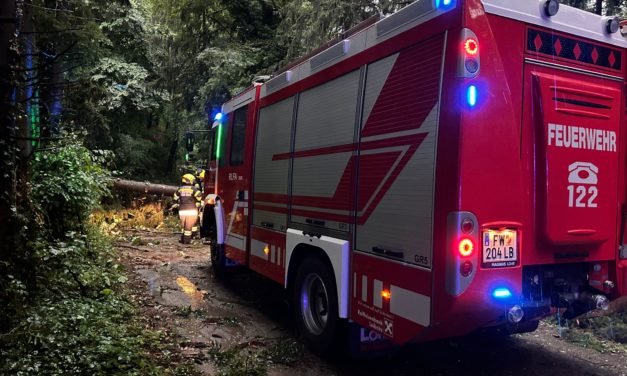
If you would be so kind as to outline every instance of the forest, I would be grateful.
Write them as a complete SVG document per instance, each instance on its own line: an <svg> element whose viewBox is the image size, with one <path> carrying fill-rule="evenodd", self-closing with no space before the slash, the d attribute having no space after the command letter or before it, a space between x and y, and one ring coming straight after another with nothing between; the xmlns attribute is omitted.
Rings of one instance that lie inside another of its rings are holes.
<svg viewBox="0 0 627 376"><path fill-rule="evenodd" d="M146 330L137 318L137 309L126 291L127 278L109 237L93 220L93 213L105 203L117 202L109 181L116 178L178 185L186 155L184 138L188 130L206 130L221 104L251 84L256 77L269 75L374 14L388 15L413 1L399 0L5 0L0 5L0 304L0 374L12 375L93 374L138 375L182 375L195 373L184 361L174 361L167 332ZM627 16L626 0L568 0L563 2L598 14ZM207 157L200 154L194 162L202 165Z"/></svg>

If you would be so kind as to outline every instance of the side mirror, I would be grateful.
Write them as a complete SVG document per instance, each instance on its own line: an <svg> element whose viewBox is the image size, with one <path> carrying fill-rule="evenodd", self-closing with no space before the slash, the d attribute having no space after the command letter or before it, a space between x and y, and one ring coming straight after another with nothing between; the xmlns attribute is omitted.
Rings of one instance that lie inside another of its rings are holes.
<svg viewBox="0 0 627 376"><path fill-rule="evenodd" d="M187 151L189 152L193 152L194 148L195 135L191 132L186 132L185 137L185 146Z"/></svg>

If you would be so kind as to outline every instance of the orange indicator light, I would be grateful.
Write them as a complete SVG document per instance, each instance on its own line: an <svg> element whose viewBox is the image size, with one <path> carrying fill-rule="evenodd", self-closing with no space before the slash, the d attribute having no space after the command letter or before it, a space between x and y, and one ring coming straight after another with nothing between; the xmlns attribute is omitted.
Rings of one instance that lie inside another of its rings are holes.
<svg viewBox="0 0 627 376"><path fill-rule="evenodd" d="M384 299L389 300L391 297L391 293L390 291L386 289L381 291L381 295Z"/></svg>
<svg viewBox="0 0 627 376"><path fill-rule="evenodd" d="M265 255L268 255L270 252L270 250L268 246L265 246L264 250L263 250Z"/></svg>

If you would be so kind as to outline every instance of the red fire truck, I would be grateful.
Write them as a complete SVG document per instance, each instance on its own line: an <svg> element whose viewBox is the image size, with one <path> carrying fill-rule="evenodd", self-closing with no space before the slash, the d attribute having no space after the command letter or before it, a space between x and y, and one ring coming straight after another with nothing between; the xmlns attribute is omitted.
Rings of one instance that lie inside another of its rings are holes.
<svg viewBox="0 0 627 376"><path fill-rule="evenodd" d="M540 318L557 311L569 317L607 305L609 301L627 293L627 251L622 247L625 222L625 88L627 40L621 35L618 18L603 17L560 4L557 0L418 0L392 15L343 34L342 38L226 102L216 119L213 151L203 227L211 240L213 269L221 276L234 264L247 267L283 285L289 292L303 340L317 350L328 349L345 322L356 323L398 344L462 335L481 328L498 328L514 332L534 331Z"/></svg>

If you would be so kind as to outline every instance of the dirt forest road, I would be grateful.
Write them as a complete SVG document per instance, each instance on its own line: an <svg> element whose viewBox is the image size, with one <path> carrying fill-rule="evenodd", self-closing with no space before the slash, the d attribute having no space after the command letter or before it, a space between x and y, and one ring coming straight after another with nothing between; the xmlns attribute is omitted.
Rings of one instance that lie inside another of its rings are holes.
<svg viewBox="0 0 627 376"><path fill-rule="evenodd" d="M305 350L295 339L295 331L280 287L252 273L238 273L225 284L216 280L211 272L208 246L197 243L185 246L178 244L176 235L151 231L130 231L126 237L134 242L119 242L118 246L126 264L133 298L139 303L141 314L151 328L170 331L179 339L182 356L193 361L200 374L213 375L312 375L480 375L627 375L627 357L625 353L605 354L571 344L557 337L555 328L544 324L534 333L499 339L462 338L420 345L405 349L396 354L375 359L347 360L323 360Z"/></svg>

